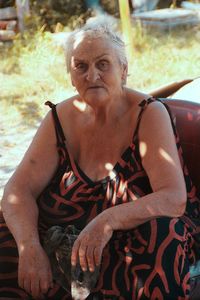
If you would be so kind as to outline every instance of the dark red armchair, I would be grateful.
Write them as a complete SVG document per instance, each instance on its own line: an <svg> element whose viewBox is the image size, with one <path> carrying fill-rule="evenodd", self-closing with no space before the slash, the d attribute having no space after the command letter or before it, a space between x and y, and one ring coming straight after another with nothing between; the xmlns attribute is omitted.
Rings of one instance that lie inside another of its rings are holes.
<svg viewBox="0 0 200 300"><path fill-rule="evenodd" d="M167 103L170 108L175 119L177 130L180 138L180 142L182 146L184 158L188 168L190 176L197 189L197 194L200 195L200 103L196 103L184 100L178 100L174 99L164 98L163 101ZM191 281L192 290L190 300L200 300L200 259L195 265L190 267Z"/></svg>

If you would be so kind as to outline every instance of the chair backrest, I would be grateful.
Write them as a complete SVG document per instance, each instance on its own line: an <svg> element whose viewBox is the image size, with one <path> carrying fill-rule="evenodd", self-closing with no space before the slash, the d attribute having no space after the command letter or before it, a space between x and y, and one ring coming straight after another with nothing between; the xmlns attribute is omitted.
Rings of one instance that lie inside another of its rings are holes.
<svg viewBox="0 0 200 300"><path fill-rule="evenodd" d="M188 168L190 176L197 189L198 193L200 192L200 103L196 103L188 101L183 100L169 99L166 98L161 100L163 100L167 103L171 110L176 120L176 125L177 129L180 139L181 147L182 145L184 159Z"/></svg>

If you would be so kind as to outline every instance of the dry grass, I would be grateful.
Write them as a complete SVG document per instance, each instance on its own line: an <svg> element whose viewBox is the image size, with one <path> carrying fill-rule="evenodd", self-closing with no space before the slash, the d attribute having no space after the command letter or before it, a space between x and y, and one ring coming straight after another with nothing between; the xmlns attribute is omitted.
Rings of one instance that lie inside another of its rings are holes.
<svg viewBox="0 0 200 300"><path fill-rule="evenodd" d="M138 37L136 30L135 35L135 46L133 50L133 61L130 67L130 72L129 85L131 86L147 92L158 87L177 80L182 80L188 78L194 78L200 76L200 54L199 50L200 34L200 27L196 27L192 28L180 28L170 32L152 32L144 33Z"/></svg>
<svg viewBox="0 0 200 300"><path fill-rule="evenodd" d="M12 46L1 45L0 50L1 59L0 64L0 81L1 91L0 100L4 108L7 107L7 111L12 110L15 116L17 110L28 122L37 121L44 114L43 103L48 99L58 102L70 96L73 92L69 77L66 72L63 49L54 43L50 33L39 30L34 35L26 34L22 40L19 36ZM199 76L200 70L200 54L199 50L200 34L200 27L179 29L169 32L146 32L139 26L133 29L133 52L131 62L129 66L129 71L128 86L147 92L153 89L170 82Z"/></svg>

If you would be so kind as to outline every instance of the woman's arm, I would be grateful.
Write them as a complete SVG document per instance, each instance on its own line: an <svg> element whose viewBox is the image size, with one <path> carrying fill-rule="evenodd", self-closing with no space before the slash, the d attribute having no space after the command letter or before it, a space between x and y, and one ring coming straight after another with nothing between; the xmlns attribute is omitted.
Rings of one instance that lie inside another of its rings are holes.
<svg viewBox="0 0 200 300"><path fill-rule="evenodd" d="M73 248L72 257L72 264L76 264L78 255L83 270L89 266L92 271L95 265L99 264L103 248L109 240L114 230L125 230L134 228L154 218L163 216L176 217L181 216L184 212L186 204L186 189L182 170L178 154L170 118L168 113L164 106L158 102L154 102L149 105L145 111L142 118L139 131L139 146L142 163L150 182L153 192L145 196L131 202L112 207L104 211L88 224L81 233ZM87 248L87 256L85 253Z"/></svg>
<svg viewBox="0 0 200 300"><path fill-rule="evenodd" d="M142 163L150 182L153 192L132 202L111 208L108 214L110 214L113 221L114 230L119 229L127 229L135 227L153 218L162 216L177 217L181 216L185 210L187 197L186 192L186 187L175 140L170 118L166 108L160 102L154 102L149 105L144 113L140 126L139 135L140 154L142 158Z"/></svg>
<svg viewBox="0 0 200 300"><path fill-rule="evenodd" d="M41 192L48 183L55 172L58 161L58 157L56 149L56 144L55 131L53 127L53 122L51 114L49 113L42 123L36 134L23 159L17 168L15 172L8 182L4 190L4 193L2 201L2 210L7 224L12 233L13 234L19 249L21 245L28 240L29 242L33 241L34 242L39 241L37 226L38 210L36 200Z"/></svg>
<svg viewBox="0 0 200 300"><path fill-rule="evenodd" d="M51 179L56 169L58 162L58 156L56 148L56 144L55 131L51 113L49 113L42 123L33 140L22 161L13 175L5 187L2 203L2 209L4 217L8 227L16 240L19 254L19 285L37 298L41 292L45 292L48 289L52 279L50 267L48 260L39 242L38 230L37 226L38 222L38 210L36 200L41 192Z"/></svg>

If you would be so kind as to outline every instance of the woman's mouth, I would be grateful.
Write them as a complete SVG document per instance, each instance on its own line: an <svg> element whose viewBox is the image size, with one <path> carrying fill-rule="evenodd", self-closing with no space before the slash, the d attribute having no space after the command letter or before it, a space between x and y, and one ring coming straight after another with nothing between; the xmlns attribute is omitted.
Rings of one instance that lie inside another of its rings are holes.
<svg viewBox="0 0 200 300"><path fill-rule="evenodd" d="M88 87L88 89L95 89L102 88L102 86L92 86Z"/></svg>

